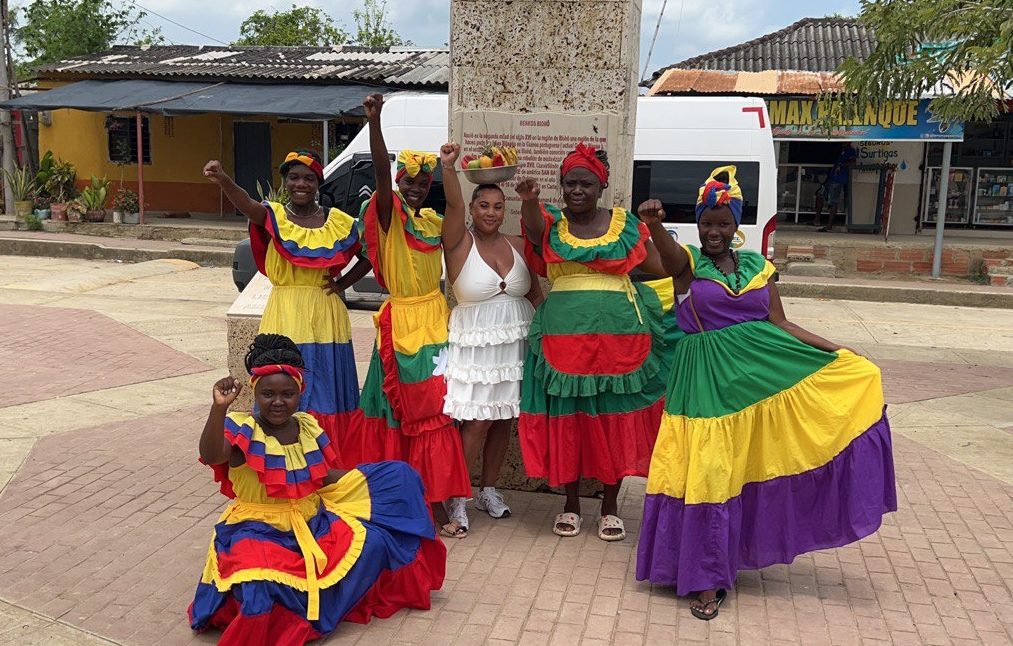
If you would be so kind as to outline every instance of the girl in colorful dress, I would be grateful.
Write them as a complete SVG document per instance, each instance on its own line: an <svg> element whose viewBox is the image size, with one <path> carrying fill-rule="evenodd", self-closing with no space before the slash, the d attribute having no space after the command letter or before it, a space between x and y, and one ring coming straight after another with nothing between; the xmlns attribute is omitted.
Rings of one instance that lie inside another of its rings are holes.
<svg viewBox="0 0 1013 646"><path fill-rule="evenodd" d="M877 531L884 514L897 509L891 441L878 367L849 349L822 338L787 320L773 277L776 269L757 252L731 250L731 242L742 218L742 195L735 178L735 166L717 168L700 190L696 213L701 247L676 245L663 231L661 202L649 200L638 209L651 231L674 282L678 301L678 323L686 334L676 346L664 417L651 462L638 552L637 579L674 586L679 595L697 594L690 607L694 616L708 621L716 615L739 570L790 562L801 553L845 545Z"/></svg>
<svg viewBox="0 0 1013 646"><path fill-rule="evenodd" d="M533 304L540 296L539 282L524 260L522 238L499 233L505 214L505 196L497 185L476 186L469 205L472 222L470 229L465 224L463 196L456 178L455 161L461 150L457 144L447 144L441 150L447 206L442 238L449 278L458 301L451 314L449 337L449 357L446 371L447 391L444 413L460 422L465 461L471 466L483 454L480 487L475 506L495 519L509 516L511 510L495 487L509 444L512 422L519 415L520 385L527 346L526 341L533 312ZM469 524L465 506L466 498L456 496L448 504L450 520L466 532Z"/></svg>
<svg viewBox="0 0 1013 646"><path fill-rule="evenodd" d="M443 413L446 384L443 372L446 364L449 308L441 290L443 216L422 206L430 189L437 161L435 155L402 150L397 160L397 190L392 190L390 163L381 128L382 95L376 94L366 98L364 105L369 124L371 149L377 188L363 208L361 223L365 247L377 281L391 293L374 318L377 329L377 337L362 394L361 407L365 417L362 432L363 461L404 460L421 474L426 496L443 535L457 536L460 528L450 524L443 502L454 496L467 496L471 489L459 433L452 418Z"/></svg>
<svg viewBox="0 0 1013 646"><path fill-rule="evenodd" d="M564 209L540 203L538 182L521 179L515 188L522 201L523 232L530 244L531 264L551 281L553 287L535 314L531 326L522 389L519 435L526 472L530 477L547 478L551 486L565 486L565 510L555 518L552 531L561 536L577 536L581 529L579 479L592 477L604 483L604 496L598 521L598 537L607 541L623 540L626 534L623 521L618 517L617 496L623 477L646 475L661 416L667 368L661 304L654 289L630 281L629 274L636 266L653 275L667 276L645 226L627 210L598 208L598 201L609 177L605 153L581 143L561 164L561 178Z"/></svg>
<svg viewBox="0 0 1013 646"><path fill-rule="evenodd" d="M318 155L309 151L296 151L288 154L280 167L288 200L285 204L254 200L225 173L219 161L209 161L203 175L220 186L227 197L249 220L251 247L258 268L273 284L261 321L259 332L282 334L296 341L306 364L306 388L300 402L300 410L312 414L327 434L342 466L352 469L359 460L359 438L349 436L362 425L357 421L359 392L351 339L351 328L346 305L334 295L356 281L369 270L364 264L340 278L341 271L360 250L359 235L352 217L334 208L325 211L317 201L318 188L323 179L323 168Z"/></svg>
<svg viewBox="0 0 1013 646"><path fill-rule="evenodd" d="M214 626L223 632L218 644L241 646L298 645L331 633L342 619L363 623L373 615L387 617L403 607L428 609L430 592L442 586L443 570L429 571L420 566L417 556L427 549L439 549L419 478L408 466L397 462L363 465L349 472L338 469L333 444L313 416L297 411L305 385L303 360L295 343L281 335L258 335L246 359L259 414L227 413L243 386L229 376L214 384L212 406L199 443L201 460L212 467L223 494L233 499L216 525L203 574L188 612L192 628L198 632Z"/></svg>

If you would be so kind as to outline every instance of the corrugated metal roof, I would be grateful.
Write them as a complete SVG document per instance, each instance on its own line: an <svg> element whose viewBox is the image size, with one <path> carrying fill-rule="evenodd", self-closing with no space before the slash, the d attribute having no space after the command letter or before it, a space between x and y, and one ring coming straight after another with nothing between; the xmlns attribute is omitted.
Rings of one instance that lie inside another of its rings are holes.
<svg viewBox="0 0 1013 646"><path fill-rule="evenodd" d="M843 90L843 85L837 75L823 72L789 72L772 70L763 72L736 72L696 70L669 69L663 73L660 79L649 91L649 95L694 94L804 95L818 95L823 92Z"/></svg>
<svg viewBox="0 0 1013 646"><path fill-rule="evenodd" d="M855 18L805 18L783 29L744 43L691 58L656 71L646 85L653 85L669 68L759 72L770 70L793 70L815 72L835 72L847 58L853 57L860 61L865 60L877 46L874 34Z"/></svg>
<svg viewBox="0 0 1013 646"><path fill-rule="evenodd" d="M138 78L147 79L326 83L345 82L406 88L445 89L449 80L449 54L446 49L396 48L369 48L354 46L326 47L244 47L173 45L144 47L118 46L106 52L72 57L36 69L41 78L67 80L115 78Z"/></svg>

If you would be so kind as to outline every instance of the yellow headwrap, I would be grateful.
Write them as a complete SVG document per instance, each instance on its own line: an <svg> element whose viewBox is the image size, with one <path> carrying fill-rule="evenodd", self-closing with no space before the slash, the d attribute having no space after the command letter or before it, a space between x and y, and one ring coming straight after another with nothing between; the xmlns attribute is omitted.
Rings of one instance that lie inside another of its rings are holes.
<svg viewBox="0 0 1013 646"><path fill-rule="evenodd" d="M714 169L709 177L699 190L696 208L696 218L698 222L705 209L725 205L729 207L733 214L737 224L741 224L743 204L743 198L741 189L735 178L736 167L731 165ZM717 181L715 177L725 172L728 176L728 182Z"/></svg>
<svg viewBox="0 0 1013 646"><path fill-rule="evenodd" d="M436 168L437 158L436 154L407 150L402 150L399 154L397 160L397 181L405 174L414 179L421 171L431 175Z"/></svg>

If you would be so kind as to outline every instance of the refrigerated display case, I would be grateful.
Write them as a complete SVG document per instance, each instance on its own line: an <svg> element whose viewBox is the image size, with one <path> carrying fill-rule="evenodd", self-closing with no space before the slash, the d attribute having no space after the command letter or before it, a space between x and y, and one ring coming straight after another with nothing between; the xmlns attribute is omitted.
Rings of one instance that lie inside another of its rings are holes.
<svg viewBox="0 0 1013 646"><path fill-rule="evenodd" d="M978 225L1001 226L1013 226L1013 168L991 168L983 167L977 169L977 176L974 207L974 224Z"/></svg>
<svg viewBox="0 0 1013 646"><path fill-rule="evenodd" d="M973 170L969 167L955 167L950 169L950 177L945 215L947 224L968 224L970 220L970 213L972 202L972 188ZM923 206L922 222L926 224L935 224L939 206L938 201L941 167L930 167L929 172L929 181L926 187L926 193Z"/></svg>

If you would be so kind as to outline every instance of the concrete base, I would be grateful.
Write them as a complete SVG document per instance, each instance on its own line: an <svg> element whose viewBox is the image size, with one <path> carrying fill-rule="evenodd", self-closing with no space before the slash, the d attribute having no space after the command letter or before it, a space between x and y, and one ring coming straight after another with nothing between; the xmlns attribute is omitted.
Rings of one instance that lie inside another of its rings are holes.
<svg viewBox="0 0 1013 646"><path fill-rule="evenodd" d="M789 262L786 267L785 273L794 276L819 277L828 278L832 278L836 276L836 268L833 263L823 260L813 261Z"/></svg>

